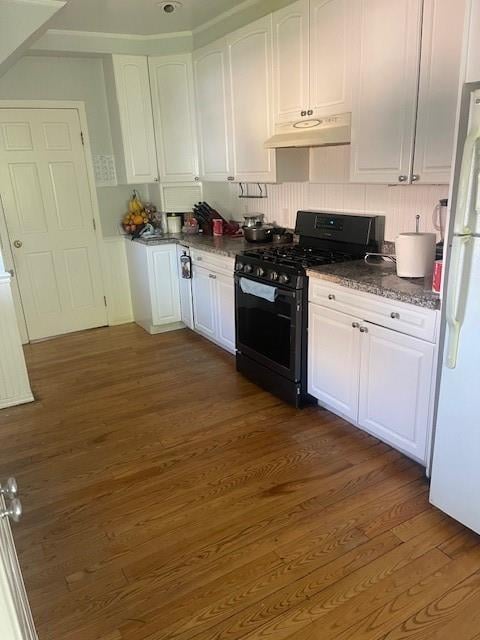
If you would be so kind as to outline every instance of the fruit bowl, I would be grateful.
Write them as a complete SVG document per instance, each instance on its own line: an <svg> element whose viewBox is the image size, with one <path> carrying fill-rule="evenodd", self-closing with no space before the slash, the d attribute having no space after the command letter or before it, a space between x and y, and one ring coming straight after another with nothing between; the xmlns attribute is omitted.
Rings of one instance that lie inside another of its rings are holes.
<svg viewBox="0 0 480 640"><path fill-rule="evenodd" d="M132 235L140 231L145 227L145 223L142 222L141 224L136 224L122 223L122 226L124 230L127 234Z"/></svg>

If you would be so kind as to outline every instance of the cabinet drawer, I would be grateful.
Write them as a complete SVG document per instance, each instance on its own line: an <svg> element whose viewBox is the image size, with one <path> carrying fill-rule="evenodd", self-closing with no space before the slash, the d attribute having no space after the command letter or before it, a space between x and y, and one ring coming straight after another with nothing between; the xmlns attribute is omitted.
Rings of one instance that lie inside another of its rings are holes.
<svg viewBox="0 0 480 640"><path fill-rule="evenodd" d="M227 275L231 275L234 270L234 258L233 258L195 249L191 249L191 256L193 264L200 266L206 269L224 273Z"/></svg>
<svg viewBox="0 0 480 640"><path fill-rule="evenodd" d="M357 291L324 281L316 280L312 278L309 284L309 301L362 319L430 342L435 343L437 338L437 315L436 311L362 292Z"/></svg>

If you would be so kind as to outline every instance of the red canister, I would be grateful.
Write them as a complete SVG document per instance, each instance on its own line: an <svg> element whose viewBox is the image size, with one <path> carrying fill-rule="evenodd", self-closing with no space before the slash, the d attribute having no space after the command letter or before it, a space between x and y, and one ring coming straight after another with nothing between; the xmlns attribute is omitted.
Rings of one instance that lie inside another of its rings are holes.
<svg viewBox="0 0 480 640"><path fill-rule="evenodd" d="M223 220L221 219L213 219L212 224L213 222L213 235L216 236L222 236L223 234Z"/></svg>
<svg viewBox="0 0 480 640"><path fill-rule="evenodd" d="M440 293L442 279L443 261L438 259L434 264L432 290L437 293Z"/></svg>

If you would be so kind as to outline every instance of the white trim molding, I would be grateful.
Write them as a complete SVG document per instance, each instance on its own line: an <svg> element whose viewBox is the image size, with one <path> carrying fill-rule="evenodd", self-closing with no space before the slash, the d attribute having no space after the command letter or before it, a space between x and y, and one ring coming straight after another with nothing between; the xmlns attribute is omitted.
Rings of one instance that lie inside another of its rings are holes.
<svg viewBox="0 0 480 640"><path fill-rule="evenodd" d="M0 273L0 316L2 320L2 329L0 333L0 409L29 402L34 400L31 390L20 337L10 284L11 276L7 273Z"/></svg>

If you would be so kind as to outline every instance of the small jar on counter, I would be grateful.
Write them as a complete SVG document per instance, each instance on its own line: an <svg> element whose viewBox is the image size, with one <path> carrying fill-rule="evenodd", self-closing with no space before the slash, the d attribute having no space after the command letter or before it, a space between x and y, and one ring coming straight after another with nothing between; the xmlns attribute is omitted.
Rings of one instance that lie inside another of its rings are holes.
<svg viewBox="0 0 480 640"><path fill-rule="evenodd" d="M167 219L168 233L173 234L180 234L182 230L182 215L178 213L167 213Z"/></svg>

